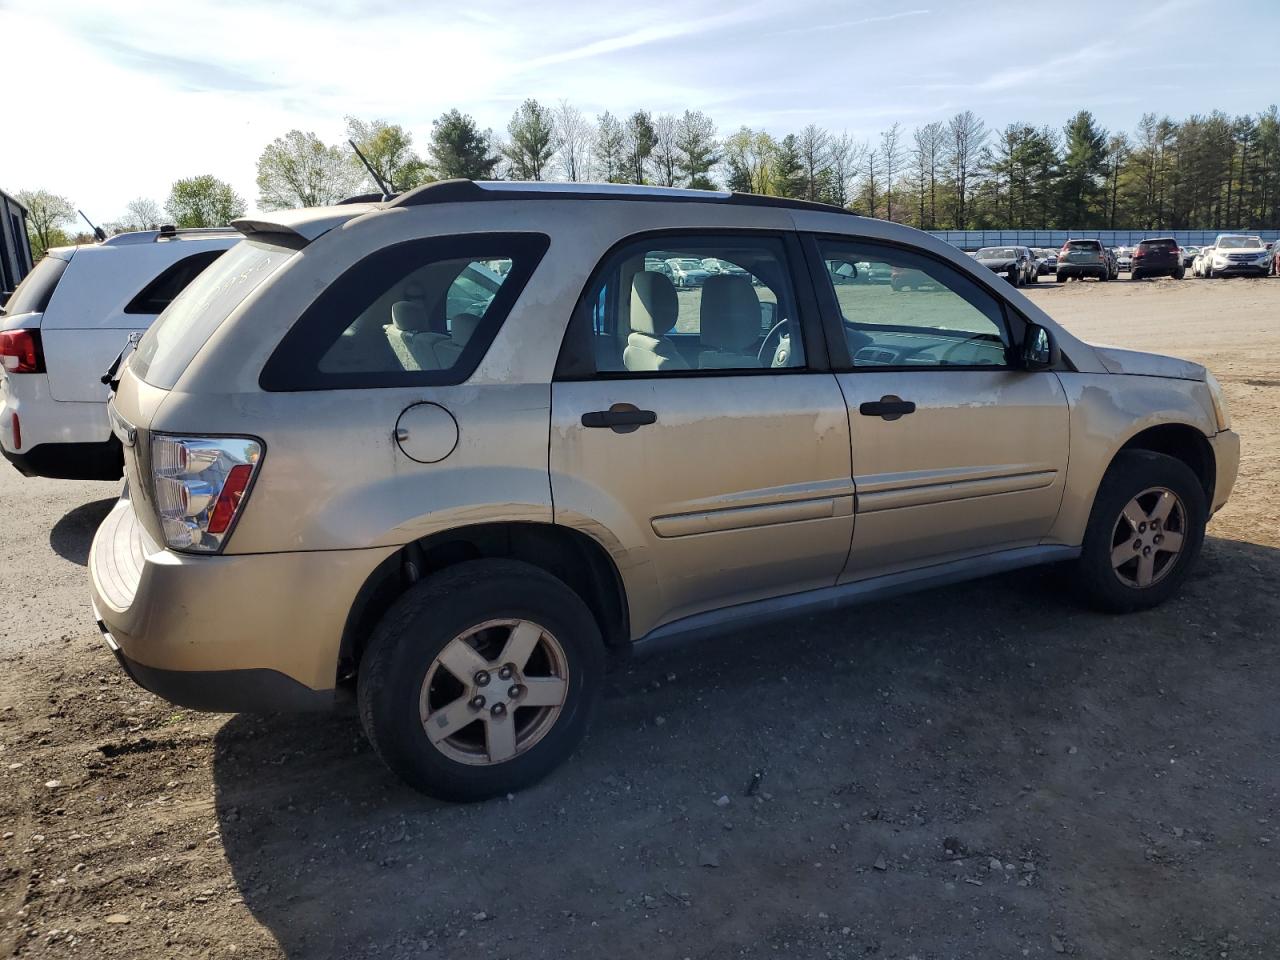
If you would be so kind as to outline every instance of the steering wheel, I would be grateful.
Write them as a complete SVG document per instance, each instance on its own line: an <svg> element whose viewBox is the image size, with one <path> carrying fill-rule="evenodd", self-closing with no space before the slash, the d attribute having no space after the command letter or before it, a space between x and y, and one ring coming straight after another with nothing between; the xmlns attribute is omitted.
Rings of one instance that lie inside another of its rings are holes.
<svg viewBox="0 0 1280 960"><path fill-rule="evenodd" d="M758 361L762 367L767 367L771 368L788 366L790 361L790 348L781 349L783 339L787 334L790 324L789 319L783 319L774 325L765 337L758 352ZM770 361L766 363L766 356L771 357Z"/></svg>

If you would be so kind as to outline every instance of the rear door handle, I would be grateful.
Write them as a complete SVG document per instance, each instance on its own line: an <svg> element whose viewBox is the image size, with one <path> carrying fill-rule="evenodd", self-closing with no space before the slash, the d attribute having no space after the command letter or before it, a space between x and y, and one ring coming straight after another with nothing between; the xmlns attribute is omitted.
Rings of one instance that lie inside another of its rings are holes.
<svg viewBox="0 0 1280 960"><path fill-rule="evenodd" d="M899 420L902 416L914 413L916 409L915 403L911 401L906 401L895 395L885 395L878 401L868 401L859 405L859 414L866 416L878 416L887 421Z"/></svg>
<svg viewBox="0 0 1280 960"><path fill-rule="evenodd" d="M611 428L617 433L630 433L642 426L655 423L657 418L655 411L639 409L630 403L613 404L607 411L594 411L583 413L581 417L581 424L587 428Z"/></svg>

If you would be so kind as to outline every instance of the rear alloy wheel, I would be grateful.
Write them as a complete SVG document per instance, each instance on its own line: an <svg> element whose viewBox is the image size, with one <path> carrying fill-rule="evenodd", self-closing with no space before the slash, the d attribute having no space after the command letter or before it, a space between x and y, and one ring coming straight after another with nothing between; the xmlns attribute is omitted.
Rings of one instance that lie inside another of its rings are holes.
<svg viewBox="0 0 1280 960"><path fill-rule="evenodd" d="M1018 287L1022 286L1022 273L1016 268L1009 270L1008 279L1013 286Z"/></svg>
<svg viewBox="0 0 1280 960"><path fill-rule="evenodd" d="M371 639L360 666L357 691L362 723L377 754L395 773L418 790L443 799L469 801L503 795L532 784L560 764L583 738L602 686L604 651L599 629L584 602L561 581L537 567L511 560L477 560L451 567L414 585L391 606Z"/></svg>
<svg viewBox="0 0 1280 960"><path fill-rule="evenodd" d="M1201 548L1207 519L1206 496L1197 477L1186 464L1172 457L1147 451L1121 451L1105 476L1096 496L1078 563L1081 584L1089 598L1100 607L1120 613L1149 608L1166 600L1182 582Z"/></svg>

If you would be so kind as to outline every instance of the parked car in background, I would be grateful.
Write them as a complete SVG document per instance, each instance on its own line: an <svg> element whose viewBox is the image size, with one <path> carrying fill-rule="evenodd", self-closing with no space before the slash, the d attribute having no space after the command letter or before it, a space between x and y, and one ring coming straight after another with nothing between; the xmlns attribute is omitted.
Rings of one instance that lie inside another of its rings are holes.
<svg viewBox="0 0 1280 960"><path fill-rule="evenodd" d="M1113 248L1112 252L1116 261L1117 271L1131 271L1134 248L1126 246L1121 246Z"/></svg>
<svg viewBox="0 0 1280 960"><path fill-rule="evenodd" d="M112 435L106 411L108 388L101 379L132 337L139 336L191 281L242 237L230 228L144 231L117 235L99 243L51 249L15 291L0 315L0 452L24 475L71 479L119 479L123 462L119 443Z"/></svg>
<svg viewBox="0 0 1280 960"><path fill-rule="evenodd" d="M1208 260L1204 269L1204 275L1209 278L1246 275L1264 276L1270 271L1272 259L1261 238L1253 235L1233 234L1222 234L1215 239L1212 256Z"/></svg>
<svg viewBox="0 0 1280 960"><path fill-rule="evenodd" d="M1280 276L1280 241L1272 245L1271 255L1271 276Z"/></svg>
<svg viewBox="0 0 1280 960"><path fill-rule="evenodd" d="M1056 281L1061 282L1071 279L1080 279L1091 277L1101 281L1108 281L1118 276L1118 269L1112 253L1097 239L1069 239L1060 250L1056 267Z"/></svg>
<svg viewBox="0 0 1280 960"><path fill-rule="evenodd" d="M1161 276L1182 280L1185 274L1182 252L1174 238L1153 238L1142 240L1133 251L1132 256L1131 281Z"/></svg>
<svg viewBox="0 0 1280 960"><path fill-rule="evenodd" d="M451 182L422 186L387 203L268 213L240 225L247 238L200 276L140 340L109 407L128 473L122 497L97 530L88 560L95 622L132 679L173 702L198 709L279 711L333 706L340 687L354 692L362 724L379 758L418 790L469 801L522 789L560 764L581 741L603 689L606 655L1041 563L1065 562L1090 603L1123 613L1167 601L1193 569L1209 516L1228 500L1240 454L1219 387L1202 365L1152 354L1087 345L1059 326L1030 300L946 243L910 228L803 201L610 185ZM670 278L642 268L656 248L673 258L724 258L756 276L712 275L697 297L678 296ZM511 261L481 317L446 317L453 286L471 264ZM924 273L936 288L924 297L829 278L831 263ZM422 309L426 330L403 341L396 315Z"/></svg>
<svg viewBox="0 0 1280 960"><path fill-rule="evenodd" d="M746 277L752 276L740 266L725 260L711 257L702 259L701 263L704 269L711 275L728 275Z"/></svg>
<svg viewBox="0 0 1280 960"><path fill-rule="evenodd" d="M1194 245L1181 245L1180 247L1182 258L1184 268L1191 268L1198 253L1200 248Z"/></svg>
<svg viewBox="0 0 1280 960"><path fill-rule="evenodd" d="M1202 278L1206 276L1208 267L1211 261L1213 254L1213 246L1204 246L1199 248L1192 264L1192 275L1198 278Z"/></svg>
<svg viewBox="0 0 1280 960"><path fill-rule="evenodd" d="M1033 251L1038 259L1038 274L1042 276L1056 273L1057 257L1057 251L1052 249L1044 248L1037 248Z"/></svg>
<svg viewBox="0 0 1280 960"><path fill-rule="evenodd" d="M703 265L702 259L690 257L684 258L669 258L666 262L671 272L670 276L677 288L684 288L701 287L712 274Z"/></svg>
<svg viewBox="0 0 1280 960"><path fill-rule="evenodd" d="M1003 247L984 247L979 249L975 256L977 262L993 272L1004 275L1012 285L1020 287L1025 284L1037 282L1039 275L1038 264L1030 249L1025 246L1005 246Z"/></svg>

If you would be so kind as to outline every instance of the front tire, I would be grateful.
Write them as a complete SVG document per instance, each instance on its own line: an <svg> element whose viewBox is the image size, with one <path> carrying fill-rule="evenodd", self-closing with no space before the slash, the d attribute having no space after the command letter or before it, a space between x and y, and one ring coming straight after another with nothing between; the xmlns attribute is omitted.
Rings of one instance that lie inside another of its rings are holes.
<svg viewBox="0 0 1280 960"><path fill-rule="evenodd" d="M1197 477L1186 464L1169 456L1148 451L1134 450L1120 452L1105 474L1097 492L1077 564L1078 581L1085 598L1100 609L1121 613L1147 609L1166 601L1180 586L1201 550L1207 518L1206 495Z"/></svg>
<svg viewBox="0 0 1280 960"><path fill-rule="evenodd" d="M604 650L599 628L583 600L558 579L530 564L504 559L465 562L420 581L394 602L376 629L361 662L357 688L360 717L370 744L388 767L415 789L445 800L476 801L517 791L539 780L567 758L585 735L603 684Z"/></svg>

